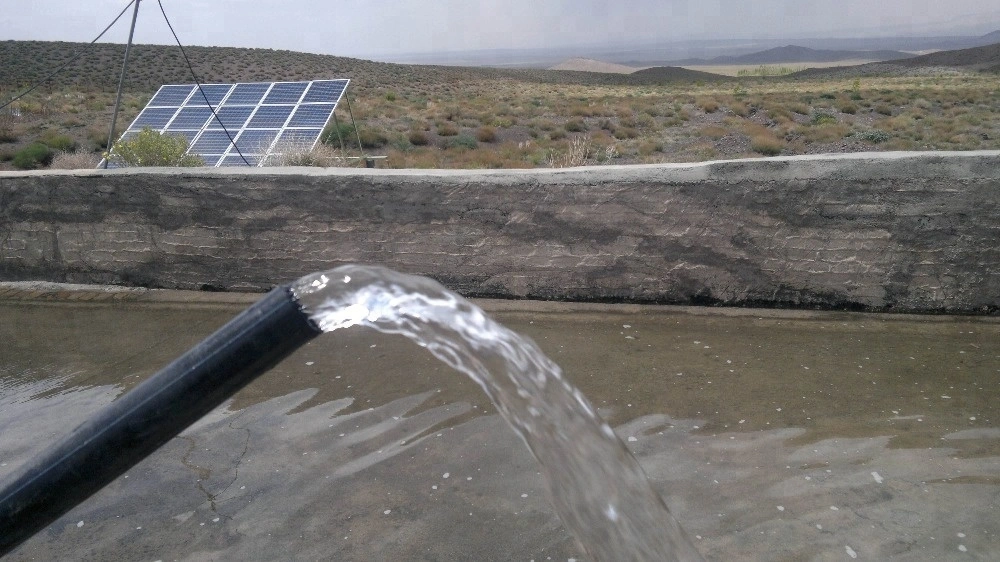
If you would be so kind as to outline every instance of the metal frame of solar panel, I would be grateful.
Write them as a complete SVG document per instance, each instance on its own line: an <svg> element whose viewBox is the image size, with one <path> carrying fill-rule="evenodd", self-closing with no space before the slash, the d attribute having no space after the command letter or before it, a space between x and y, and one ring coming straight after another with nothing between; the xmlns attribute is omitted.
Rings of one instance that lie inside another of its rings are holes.
<svg viewBox="0 0 1000 562"><path fill-rule="evenodd" d="M349 84L348 79L293 82L269 82L201 85L204 96L196 84L184 85L163 85L118 141L127 140L147 127L158 132L183 136L189 143L188 153L201 157L207 167L276 165L285 153L312 150ZM209 102L218 117L213 116ZM236 144L235 148L230 140L230 134Z"/></svg>

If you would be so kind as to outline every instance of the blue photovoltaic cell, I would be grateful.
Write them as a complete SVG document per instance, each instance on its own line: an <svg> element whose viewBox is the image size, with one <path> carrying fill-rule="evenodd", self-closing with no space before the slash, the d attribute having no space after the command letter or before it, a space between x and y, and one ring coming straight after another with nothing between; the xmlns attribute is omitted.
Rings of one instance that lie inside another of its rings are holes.
<svg viewBox="0 0 1000 562"><path fill-rule="evenodd" d="M254 108L249 106L225 106L217 109L216 114L218 119L213 118L206 128L210 129L222 129L237 130L242 128L253 111Z"/></svg>
<svg viewBox="0 0 1000 562"><path fill-rule="evenodd" d="M329 80L327 81L314 81L312 85L302 100L303 103L324 102L332 102L336 104L339 100L348 83L348 80Z"/></svg>
<svg viewBox="0 0 1000 562"><path fill-rule="evenodd" d="M177 106L181 105L195 87L192 85L168 85L162 87L146 106Z"/></svg>
<svg viewBox="0 0 1000 562"><path fill-rule="evenodd" d="M293 115L287 126L290 127L324 127L333 112L334 104L313 104L309 105L300 105Z"/></svg>
<svg viewBox="0 0 1000 562"><path fill-rule="evenodd" d="M184 107L179 111L174 119L168 126L168 130L189 129L202 129L212 116L212 112L210 108L206 107Z"/></svg>
<svg viewBox="0 0 1000 562"><path fill-rule="evenodd" d="M271 86L271 83L242 83L236 85L232 92L225 102L228 105L240 104L245 105L257 105Z"/></svg>
<svg viewBox="0 0 1000 562"><path fill-rule="evenodd" d="M256 166L261 162L261 158L256 156L244 154L242 159L239 154L230 154L223 159L218 165L224 167L246 167L248 162L252 166ZM244 160L245 157L246 163Z"/></svg>
<svg viewBox="0 0 1000 562"><path fill-rule="evenodd" d="M286 129L279 137L278 143L275 147L275 151L280 152L293 148L311 148L317 140L322 129Z"/></svg>
<svg viewBox="0 0 1000 562"><path fill-rule="evenodd" d="M206 98L213 107L218 107L219 104L232 88L233 84L209 84L211 85L202 85L200 92L196 87L185 105L191 106L195 105L200 106L206 106Z"/></svg>
<svg viewBox="0 0 1000 562"><path fill-rule="evenodd" d="M271 106L261 105L247 124L247 128L282 128L295 106L290 105L276 106Z"/></svg>
<svg viewBox="0 0 1000 562"><path fill-rule="evenodd" d="M198 130L168 130L162 134L184 137L190 144L198 134Z"/></svg>
<svg viewBox="0 0 1000 562"><path fill-rule="evenodd" d="M221 130L206 130L191 147L190 151L193 153L204 154L224 154L231 144L229 137L225 131Z"/></svg>
<svg viewBox="0 0 1000 562"><path fill-rule="evenodd" d="M271 90L262 102L264 104L280 104L297 103L308 86L308 82L293 82L291 83L275 83Z"/></svg>
<svg viewBox="0 0 1000 562"><path fill-rule="evenodd" d="M157 130L162 129L170 120L176 112L176 108L162 107L158 108L150 107L146 107L130 126L128 130L140 130L147 127Z"/></svg>
<svg viewBox="0 0 1000 562"><path fill-rule="evenodd" d="M199 156L209 166L246 166L230 139L234 139L252 167L280 163L282 153L292 150L309 150L315 145L349 84L349 80L321 80L315 81L264 83L214 84L202 85L200 92L196 85L163 85L119 140L127 140L146 127L168 134L185 137L190 145L188 153Z"/></svg>
<svg viewBox="0 0 1000 562"><path fill-rule="evenodd" d="M219 162L224 158L217 155L206 155L201 154L197 155L203 160L205 166L210 167L215 167L219 166Z"/></svg>
<svg viewBox="0 0 1000 562"><path fill-rule="evenodd" d="M246 154L266 154L269 150L271 143L277 135L278 130L251 130L247 129L242 132L240 136L236 139L236 144L240 151Z"/></svg>

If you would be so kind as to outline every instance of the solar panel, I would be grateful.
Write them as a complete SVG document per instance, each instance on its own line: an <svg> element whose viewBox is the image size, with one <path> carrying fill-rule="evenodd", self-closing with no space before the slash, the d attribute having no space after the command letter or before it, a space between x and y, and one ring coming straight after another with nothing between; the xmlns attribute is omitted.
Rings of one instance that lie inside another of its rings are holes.
<svg viewBox="0 0 1000 562"><path fill-rule="evenodd" d="M207 166L264 166L280 162L282 154L289 151L307 151L313 148L349 84L348 79L292 82L270 82L202 85L200 92L197 85L163 85L120 138L125 141L147 127L161 133L183 136L189 143L188 153L201 157Z"/></svg>

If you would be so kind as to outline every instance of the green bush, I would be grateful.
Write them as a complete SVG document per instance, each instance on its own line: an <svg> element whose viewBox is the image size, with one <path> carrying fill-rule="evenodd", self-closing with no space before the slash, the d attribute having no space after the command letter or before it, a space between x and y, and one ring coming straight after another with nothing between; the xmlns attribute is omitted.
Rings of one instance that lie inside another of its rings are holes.
<svg viewBox="0 0 1000 562"><path fill-rule="evenodd" d="M564 129L568 132L582 132L587 130L588 128L582 119L572 119L564 125Z"/></svg>
<svg viewBox="0 0 1000 562"><path fill-rule="evenodd" d="M478 145L476 138L468 135L462 134L449 139L445 144L445 148L475 149Z"/></svg>
<svg viewBox="0 0 1000 562"><path fill-rule="evenodd" d="M888 132L877 129L856 132L854 137L876 144L890 140L891 136Z"/></svg>
<svg viewBox="0 0 1000 562"><path fill-rule="evenodd" d="M389 141L388 137L380 131L366 128L367 129L359 129L358 134L361 144L363 148L379 148L385 146Z"/></svg>
<svg viewBox="0 0 1000 562"><path fill-rule="evenodd" d="M202 159L194 155L186 154L188 147L188 141L185 137L161 134L149 128L145 128L133 137L115 144L109 157L110 161L121 167L133 167L152 166L181 167L204 166Z"/></svg>
<svg viewBox="0 0 1000 562"><path fill-rule="evenodd" d="M811 122L814 125L821 125L832 124L837 122L836 117L827 113L817 112L812 115Z"/></svg>
<svg viewBox="0 0 1000 562"><path fill-rule="evenodd" d="M335 124L331 123L325 128L320 137L320 141L325 144L339 146L342 140L345 146L350 146L356 142L355 127L348 123L339 123Z"/></svg>
<svg viewBox="0 0 1000 562"><path fill-rule="evenodd" d="M47 146L40 142L35 142L15 153L11 164L16 168L24 170L38 168L48 165L51 161L54 155L53 151Z"/></svg>
<svg viewBox="0 0 1000 562"><path fill-rule="evenodd" d="M74 152L77 146L77 142L67 135L49 132L42 136L41 142L42 142L53 150L67 152Z"/></svg>

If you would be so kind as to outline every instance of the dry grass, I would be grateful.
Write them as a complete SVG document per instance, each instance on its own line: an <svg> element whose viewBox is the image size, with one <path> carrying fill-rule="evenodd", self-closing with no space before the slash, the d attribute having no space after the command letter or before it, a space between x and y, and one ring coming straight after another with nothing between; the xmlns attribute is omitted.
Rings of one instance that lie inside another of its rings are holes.
<svg viewBox="0 0 1000 562"><path fill-rule="evenodd" d="M87 169L95 169L100 162L101 158L97 153L77 152L59 152L54 157L49 167L52 169L68 170Z"/></svg>

